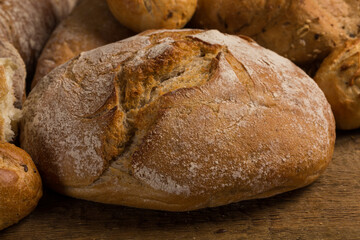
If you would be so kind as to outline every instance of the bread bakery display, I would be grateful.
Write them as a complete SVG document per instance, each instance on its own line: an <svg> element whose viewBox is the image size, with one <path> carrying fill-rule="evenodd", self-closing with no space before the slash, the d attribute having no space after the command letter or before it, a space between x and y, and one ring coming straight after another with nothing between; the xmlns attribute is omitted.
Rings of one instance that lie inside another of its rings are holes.
<svg viewBox="0 0 360 240"><path fill-rule="evenodd" d="M0 141L0 230L1 230L17 222L29 214L36 206L42 194L41 180L37 170L29 155L21 149L11 144Z"/></svg>
<svg viewBox="0 0 360 240"><path fill-rule="evenodd" d="M144 31L150 29L161 29L166 28L171 29L175 28L175 29L184 27L191 18L195 11L197 4L197 0L107 0L107 2L111 11L121 24L136 32Z"/></svg>
<svg viewBox="0 0 360 240"><path fill-rule="evenodd" d="M70 15L63 21L59 25L52 34L41 54L38 60L37 65L36 72L32 82L32 87L35 86L38 81L55 67L64 63L84 51L87 51L106 44L132 36L134 33L122 26L112 15L108 8L106 1L92 0L81 0Z"/></svg>
<svg viewBox="0 0 360 240"><path fill-rule="evenodd" d="M347 41L344 45L337 48L325 59L316 74L314 79L325 94L331 106L336 120L337 128L342 129L354 129L360 127L360 81L360 39Z"/></svg>
<svg viewBox="0 0 360 240"><path fill-rule="evenodd" d="M248 199L263 198L308 185L319 177L331 160L335 138L335 123L330 107L324 95L313 80L287 59L261 47L249 38L226 35L214 30L158 30L148 32L83 53L55 69L43 78L31 92L25 104L22 118L21 145L33 158L48 186L61 193L74 197L98 202L172 211L184 211L217 206Z"/></svg>
<svg viewBox="0 0 360 240"><path fill-rule="evenodd" d="M199 0L197 10L192 21L193 26L204 28L213 28L218 29L223 32L234 34L243 34L251 37L261 45L274 51L288 58L298 64L303 65L326 57L336 46L340 45L345 41L359 35L360 15L360 1L356 0L340 0L336 1L328 0L311 0L295 1L273 0L267 1L257 0L253 1L245 0Z"/></svg>

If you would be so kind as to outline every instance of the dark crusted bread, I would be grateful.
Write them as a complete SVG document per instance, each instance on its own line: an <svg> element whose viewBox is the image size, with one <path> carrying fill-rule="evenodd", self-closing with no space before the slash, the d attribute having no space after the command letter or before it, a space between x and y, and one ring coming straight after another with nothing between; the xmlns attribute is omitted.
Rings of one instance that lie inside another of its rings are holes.
<svg viewBox="0 0 360 240"><path fill-rule="evenodd" d="M313 80L288 60L259 46L249 38L225 35L217 31L185 30L159 30L144 33L125 40L84 53L55 69L36 85L25 104L22 122L21 144L30 154L38 165L47 184L57 191L70 196L99 202L162 210L181 211L217 206L247 199L267 197L311 184L324 171L332 156L335 138L335 125L331 109L324 95Z"/></svg>

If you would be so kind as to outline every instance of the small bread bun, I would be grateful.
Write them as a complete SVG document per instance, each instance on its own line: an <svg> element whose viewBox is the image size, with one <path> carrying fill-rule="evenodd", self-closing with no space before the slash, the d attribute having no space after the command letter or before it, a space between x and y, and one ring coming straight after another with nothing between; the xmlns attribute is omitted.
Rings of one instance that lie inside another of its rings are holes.
<svg viewBox="0 0 360 240"><path fill-rule="evenodd" d="M0 142L0 230L5 228L17 222L29 214L36 206L42 195L42 186L39 174L29 155L25 151L11 144L3 142Z"/></svg>
<svg viewBox="0 0 360 240"><path fill-rule="evenodd" d="M337 48L324 60L314 78L317 83L324 93L332 108L336 121L337 128L342 129L354 129L360 127L360 39L347 41L344 45Z"/></svg>
<svg viewBox="0 0 360 240"><path fill-rule="evenodd" d="M184 211L217 206L248 199L267 197L308 185L318 178L331 160L335 139L335 124L331 109L324 95L313 80L287 59L261 47L249 38L222 34L218 31L186 30L158 30L148 32L83 53L55 69L43 78L33 89L25 103L20 142L33 158L49 186L66 195L98 202L172 211Z"/></svg>
<svg viewBox="0 0 360 240"><path fill-rule="evenodd" d="M136 32L141 32L150 29L160 29L164 28L171 29L176 29L184 27L191 18L195 11L197 3L197 0L107 0L107 2L111 11L121 24Z"/></svg>

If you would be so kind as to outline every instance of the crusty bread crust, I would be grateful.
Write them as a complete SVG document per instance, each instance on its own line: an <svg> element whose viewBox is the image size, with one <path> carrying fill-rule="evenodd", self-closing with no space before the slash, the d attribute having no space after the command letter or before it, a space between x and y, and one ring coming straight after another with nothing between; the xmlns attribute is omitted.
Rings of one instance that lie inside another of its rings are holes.
<svg viewBox="0 0 360 240"><path fill-rule="evenodd" d="M21 149L9 143L0 142L0 230L5 228L17 222L29 214L34 209L42 195L42 186L39 174L29 155Z"/></svg>
<svg viewBox="0 0 360 240"><path fill-rule="evenodd" d="M336 121L337 128L342 129L354 129L360 127L360 98L359 100L360 92L359 88L360 86L360 39L352 40L337 48L324 60L316 74L314 79L325 94L332 108Z"/></svg>
<svg viewBox="0 0 360 240"><path fill-rule="evenodd" d="M234 34L243 34L251 37L261 45L274 51L281 55L286 57L298 64L304 65L326 57L336 46L340 45L348 39L353 38L359 35L360 15L360 1L356 0L270 0L266 1L262 0L199 0L197 10L192 20L192 24L196 27L213 29L212 28L218 29L223 32Z"/></svg>
<svg viewBox="0 0 360 240"><path fill-rule="evenodd" d="M32 88L36 85L39 80L54 68L64 63L84 51L87 51L103 45L129 37L134 34L134 33L122 26L112 15L108 8L106 1L92 0L81 0L70 15L63 21L59 25L52 34L44 48L38 60L35 75L32 84Z"/></svg>
<svg viewBox="0 0 360 240"><path fill-rule="evenodd" d="M197 0L107 0L110 9L113 14L119 21L123 25L136 32L140 32L151 29L178 29L184 27L194 14L197 4Z"/></svg>
<svg viewBox="0 0 360 240"><path fill-rule="evenodd" d="M217 206L247 199L270 196L310 184L323 172L331 159L335 140L335 123L330 107L325 97L314 81L288 60L259 46L248 38L221 34L217 31L185 30L159 30L146 32L131 38L87 52L59 67L43 78L32 91L25 105L22 124L21 143L23 148L28 151L38 165L46 182L55 190L70 196L99 202L173 211L182 211Z"/></svg>

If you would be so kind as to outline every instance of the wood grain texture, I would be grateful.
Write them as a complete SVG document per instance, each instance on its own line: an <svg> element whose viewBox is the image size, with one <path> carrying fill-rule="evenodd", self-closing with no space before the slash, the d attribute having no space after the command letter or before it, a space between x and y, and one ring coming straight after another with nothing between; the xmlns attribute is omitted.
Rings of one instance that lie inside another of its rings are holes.
<svg viewBox="0 0 360 240"><path fill-rule="evenodd" d="M16 225L1 232L0 239L145 239L360 239L360 130L348 132L338 132L336 146L333 161L323 176L311 186L266 199L247 201L216 208L184 213L171 213L100 204L73 199L59 195L48 190L35 211L28 217Z"/></svg>

